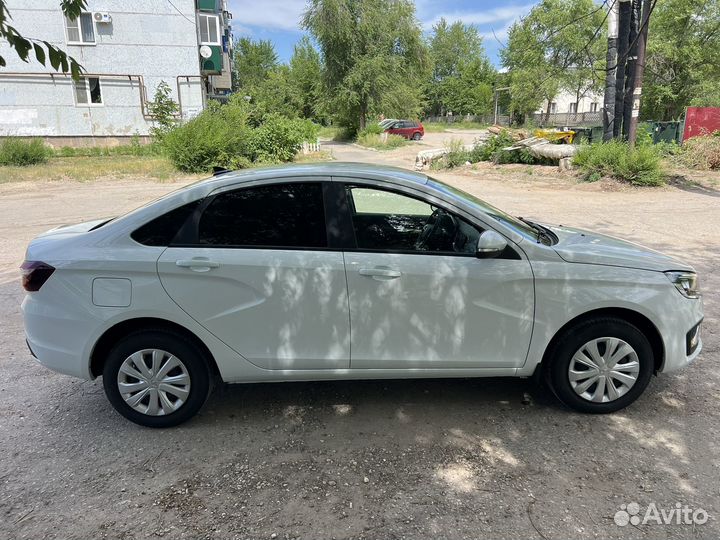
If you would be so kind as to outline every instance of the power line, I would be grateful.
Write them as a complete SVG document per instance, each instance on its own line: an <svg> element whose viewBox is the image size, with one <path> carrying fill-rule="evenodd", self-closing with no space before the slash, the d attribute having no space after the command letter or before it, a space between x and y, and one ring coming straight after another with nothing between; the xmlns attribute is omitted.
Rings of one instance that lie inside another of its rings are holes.
<svg viewBox="0 0 720 540"><path fill-rule="evenodd" d="M167 0L168 3L184 18L189 22L191 22L195 27L195 21L189 18L179 9L177 7L171 0Z"/></svg>

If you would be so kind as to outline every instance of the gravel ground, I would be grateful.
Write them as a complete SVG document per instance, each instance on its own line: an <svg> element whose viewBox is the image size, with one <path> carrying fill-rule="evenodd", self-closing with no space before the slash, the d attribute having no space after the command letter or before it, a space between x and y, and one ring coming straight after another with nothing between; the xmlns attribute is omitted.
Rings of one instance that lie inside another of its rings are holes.
<svg viewBox="0 0 720 540"><path fill-rule="evenodd" d="M589 416L571 413L527 381L505 379L303 383L223 386L217 390L199 416L177 429L158 431L137 427L117 415L106 401L99 381L83 382L50 372L33 361L25 347L19 308L22 297L16 271L28 239L53 225L125 211L178 186L144 181L1 185L0 195L0 537L5 538L389 538L580 538L719 538L720 529L719 377L720 193L711 187L686 186L641 191L610 183L580 184L550 168L486 167L442 177L513 213L620 235L688 259L701 273L705 297L704 351L698 362L683 372L654 379L645 395L631 408L610 416ZM708 512L709 520L705 525L615 525L614 514L631 501L669 511L678 503ZM335 158L411 165L416 146L388 154L332 144ZM444 136L432 134L425 147Z"/></svg>

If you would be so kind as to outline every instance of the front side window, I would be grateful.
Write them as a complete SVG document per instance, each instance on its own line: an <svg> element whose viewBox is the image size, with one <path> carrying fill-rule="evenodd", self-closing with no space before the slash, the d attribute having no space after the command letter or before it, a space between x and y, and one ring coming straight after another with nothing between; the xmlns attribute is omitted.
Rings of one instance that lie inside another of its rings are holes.
<svg viewBox="0 0 720 540"><path fill-rule="evenodd" d="M67 42L70 44L94 44L95 40L94 25L91 13L83 12L77 19L71 19L65 16L65 21L67 36Z"/></svg>
<svg viewBox="0 0 720 540"><path fill-rule="evenodd" d="M220 45L219 19L217 16L211 15L199 14L200 44L209 45Z"/></svg>
<svg viewBox="0 0 720 540"><path fill-rule="evenodd" d="M218 194L207 207L200 218L198 228L198 241L200 245L231 247L321 248L328 247L322 190L321 183L290 183L246 188Z"/></svg>
<svg viewBox="0 0 720 540"><path fill-rule="evenodd" d="M480 231L475 227L456 215L412 197L389 191L358 186L348 186L346 190L352 214L353 227L358 248L368 250L411 252L435 252L475 254Z"/></svg>
<svg viewBox="0 0 720 540"><path fill-rule="evenodd" d="M100 79L96 77L83 77L74 82L76 102L79 105L101 105L103 104Z"/></svg>

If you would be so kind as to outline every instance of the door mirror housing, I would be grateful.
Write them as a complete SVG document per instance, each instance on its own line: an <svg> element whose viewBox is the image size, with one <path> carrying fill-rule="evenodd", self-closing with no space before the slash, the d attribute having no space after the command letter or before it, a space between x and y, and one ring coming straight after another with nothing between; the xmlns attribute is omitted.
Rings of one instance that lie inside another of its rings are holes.
<svg viewBox="0 0 720 540"><path fill-rule="evenodd" d="M487 230L482 232L478 240L476 254L478 258L493 258L499 256L504 251L508 244L506 239L498 233L492 230Z"/></svg>

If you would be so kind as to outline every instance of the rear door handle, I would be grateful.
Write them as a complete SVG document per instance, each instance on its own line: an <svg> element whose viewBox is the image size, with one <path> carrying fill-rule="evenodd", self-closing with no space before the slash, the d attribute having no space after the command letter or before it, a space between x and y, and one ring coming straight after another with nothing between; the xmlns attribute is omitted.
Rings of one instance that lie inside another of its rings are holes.
<svg viewBox="0 0 720 540"><path fill-rule="evenodd" d="M199 272L206 272L214 268L218 268L220 265L218 262L210 260L206 258L194 258L187 260L180 260L176 261L176 266L183 268L189 268L194 271Z"/></svg>
<svg viewBox="0 0 720 540"><path fill-rule="evenodd" d="M384 281L398 278L403 274L399 271L390 268L384 267L376 267L374 268L363 268L359 270L359 274L363 276L370 277L380 281Z"/></svg>

